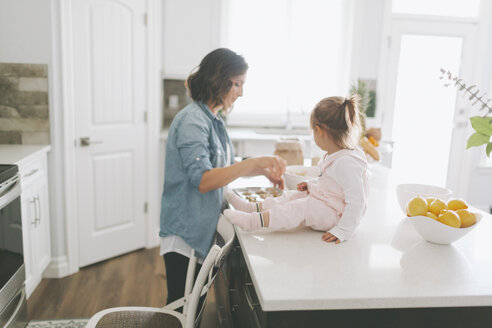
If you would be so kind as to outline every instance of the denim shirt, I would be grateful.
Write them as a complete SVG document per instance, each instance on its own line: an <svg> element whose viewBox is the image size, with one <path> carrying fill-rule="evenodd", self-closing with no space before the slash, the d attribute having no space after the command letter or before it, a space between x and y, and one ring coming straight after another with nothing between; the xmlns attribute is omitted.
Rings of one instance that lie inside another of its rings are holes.
<svg viewBox="0 0 492 328"><path fill-rule="evenodd" d="M205 258L210 248L214 237L223 199L223 187L201 194L198 189L204 172L217 167L224 167L226 163L226 151L228 143L231 153L231 158L234 159L233 148L222 119L213 115L206 104L195 102L188 105L177 114L171 125L166 146L165 161L165 173L164 186L161 203L160 228L160 237L173 236L179 236L193 249L199 258Z"/></svg>

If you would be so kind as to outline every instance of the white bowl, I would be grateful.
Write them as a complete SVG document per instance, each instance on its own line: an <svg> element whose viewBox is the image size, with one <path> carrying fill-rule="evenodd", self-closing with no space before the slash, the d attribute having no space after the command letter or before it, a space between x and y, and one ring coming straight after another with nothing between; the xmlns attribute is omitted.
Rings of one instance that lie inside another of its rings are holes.
<svg viewBox="0 0 492 328"><path fill-rule="evenodd" d="M406 213L405 208L409 200L416 196L420 196L424 198L431 197L438 198L445 202L452 196L452 191L446 188L431 185L421 184L400 184L396 187L396 191L399 204L403 212Z"/></svg>
<svg viewBox="0 0 492 328"><path fill-rule="evenodd" d="M449 244L459 239L475 228L479 223L481 219L481 214L475 213L477 220L475 224L469 227L465 228L456 228L446 225L431 218L424 216L420 216L408 217L406 218L412 222L415 229L426 241L437 244Z"/></svg>
<svg viewBox="0 0 492 328"><path fill-rule="evenodd" d="M297 184L303 181L305 181L320 175L319 168L316 166L314 166L290 165L292 166L287 166L286 171L284 174L284 178L285 182L287 188L293 190L297 189Z"/></svg>

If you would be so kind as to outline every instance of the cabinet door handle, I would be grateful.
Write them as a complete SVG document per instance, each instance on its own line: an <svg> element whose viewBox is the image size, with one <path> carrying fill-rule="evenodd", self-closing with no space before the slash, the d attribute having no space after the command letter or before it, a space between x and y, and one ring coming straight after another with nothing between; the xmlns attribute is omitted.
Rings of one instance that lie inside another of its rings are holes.
<svg viewBox="0 0 492 328"><path fill-rule="evenodd" d="M40 202L39 195L36 195L34 198L36 206L36 222L39 223L40 223L41 219L41 206Z"/></svg>
<svg viewBox="0 0 492 328"><path fill-rule="evenodd" d="M37 217L37 211L36 200L34 196L29 202L31 204L34 211L34 217L32 221L31 222L32 225L36 226L38 222Z"/></svg>

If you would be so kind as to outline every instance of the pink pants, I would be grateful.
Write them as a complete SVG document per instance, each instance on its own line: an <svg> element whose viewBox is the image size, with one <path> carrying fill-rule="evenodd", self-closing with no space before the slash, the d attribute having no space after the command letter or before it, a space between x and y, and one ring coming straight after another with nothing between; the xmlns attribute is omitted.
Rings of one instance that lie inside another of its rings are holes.
<svg viewBox="0 0 492 328"><path fill-rule="evenodd" d="M263 202L262 209L264 212L268 211L270 215L270 219L269 228L275 230L283 230L295 228L303 224L312 228L315 230L328 231L337 224L340 217L335 210L324 202L311 196L306 192L285 190L282 196L274 198L268 198Z"/></svg>

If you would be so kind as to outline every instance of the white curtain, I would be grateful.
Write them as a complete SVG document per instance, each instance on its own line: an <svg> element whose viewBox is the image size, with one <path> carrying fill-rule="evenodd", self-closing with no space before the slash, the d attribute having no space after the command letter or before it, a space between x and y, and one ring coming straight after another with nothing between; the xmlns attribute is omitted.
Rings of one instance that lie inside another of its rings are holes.
<svg viewBox="0 0 492 328"><path fill-rule="evenodd" d="M229 124L234 125L278 126L307 126L309 115L314 105L321 99L328 96L339 95L344 96L348 94L349 80L350 49L352 30L352 1L342 0L224 0L224 45L244 56L250 67L244 91L244 97L238 100L229 118Z"/></svg>

